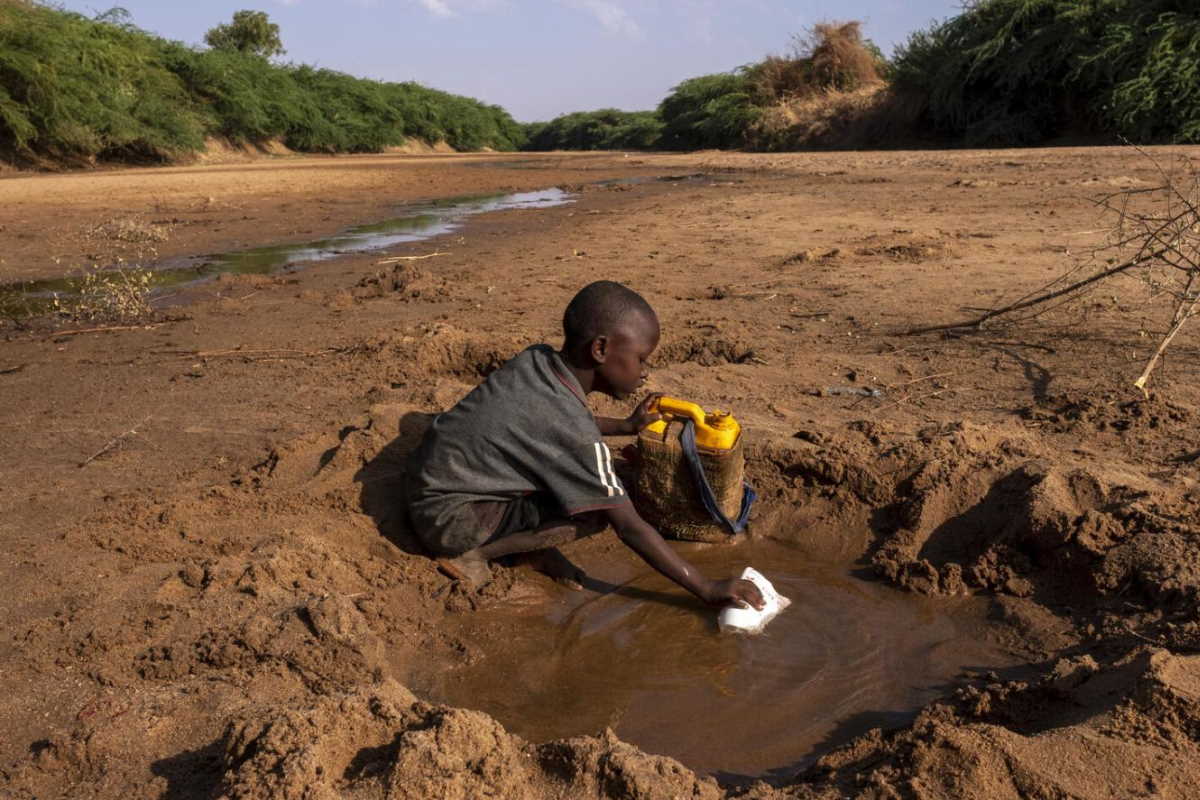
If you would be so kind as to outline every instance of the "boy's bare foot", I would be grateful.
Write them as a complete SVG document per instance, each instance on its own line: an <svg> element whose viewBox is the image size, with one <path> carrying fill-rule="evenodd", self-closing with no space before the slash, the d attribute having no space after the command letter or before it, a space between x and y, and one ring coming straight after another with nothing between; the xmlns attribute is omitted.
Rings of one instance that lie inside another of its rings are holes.
<svg viewBox="0 0 1200 800"><path fill-rule="evenodd" d="M583 583L587 576L556 548L552 547L533 551L519 555L520 562L528 565L537 571L551 578L567 588L578 591L583 589Z"/></svg>
<svg viewBox="0 0 1200 800"><path fill-rule="evenodd" d="M437 558L437 567L446 575L465 584L467 589L480 589L492 580L491 570L486 560L473 551L468 552L453 558Z"/></svg>

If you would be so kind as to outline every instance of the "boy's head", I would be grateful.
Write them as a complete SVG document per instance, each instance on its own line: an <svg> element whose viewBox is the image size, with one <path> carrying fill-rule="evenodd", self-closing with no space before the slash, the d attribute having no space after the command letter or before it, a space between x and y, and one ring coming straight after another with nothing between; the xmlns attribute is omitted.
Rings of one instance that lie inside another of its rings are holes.
<svg viewBox="0 0 1200 800"><path fill-rule="evenodd" d="M660 332L656 314L643 297L627 287L612 281L597 281L586 286L575 295L564 312L563 323L565 341L563 351L577 365L594 369L595 381L593 388L615 397L625 397L637 391L648 376L647 361L658 344Z"/></svg>

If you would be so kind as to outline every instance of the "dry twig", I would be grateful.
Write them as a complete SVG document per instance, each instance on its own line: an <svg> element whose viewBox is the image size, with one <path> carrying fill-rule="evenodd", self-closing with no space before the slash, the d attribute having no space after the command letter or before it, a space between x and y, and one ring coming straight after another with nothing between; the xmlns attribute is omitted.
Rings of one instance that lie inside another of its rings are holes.
<svg viewBox="0 0 1200 800"><path fill-rule="evenodd" d="M972 319L946 324L909 329L903 335L909 335L966 328L980 328L986 322L997 317L1036 306L1069 295L1073 295L1097 282L1151 262L1156 258L1160 258L1168 251L1164 249L1135 257L1127 261L1058 290L1039 293L1031 299L1026 299L989 312Z"/></svg>
<svg viewBox="0 0 1200 800"><path fill-rule="evenodd" d="M154 324L126 325L95 327L96 328L79 329L58 331L46 337L48 339L56 339L62 337L104 332L136 330L148 330L160 327L162 323L156 323Z"/></svg>
<svg viewBox="0 0 1200 800"><path fill-rule="evenodd" d="M99 450L78 464L78 468L84 468L93 461L107 453L119 445L130 436L135 435L140 427L150 420L150 416L147 417L127 431L111 439Z"/></svg>
<svg viewBox="0 0 1200 800"><path fill-rule="evenodd" d="M247 360L258 360L317 357L330 355L338 352L338 348L326 348L321 350L311 351L292 349L279 349L275 348L253 349L234 348L234 349L204 351L200 350L164 350L152 351L156 355L168 355L173 357L206 360L218 358L243 358Z"/></svg>
<svg viewBox="0 0 1200 800"><path fill-rule="evenodd" d="M377 265L393 263L403 261L410 261L421 260L444 255L450 254L446 252L434 252L429 254L414 256L399 256L386 258L375 262Z"/></svg>
<svg viewBox="0 0 1200 800"><path fill-rule="evenodd" d="M908 394L894 401L878 406L875 411L876 414L892 407L897 407L906 403L917 403L923 400L934 398L952 390L949 387L919 395L914 397Z"/></svg>

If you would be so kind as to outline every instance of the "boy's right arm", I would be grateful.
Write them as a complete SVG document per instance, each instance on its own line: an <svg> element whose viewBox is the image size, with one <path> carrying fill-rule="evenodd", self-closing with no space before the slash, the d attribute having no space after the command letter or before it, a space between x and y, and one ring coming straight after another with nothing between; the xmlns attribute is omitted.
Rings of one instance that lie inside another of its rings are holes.
<svg viewBox="0 0 1200 800"><path fill-rule="evenodd" d="M652 567L705 602L714 605L724 605L730 603L745 603L757 609L763 608L763 598L754 583L740 579L733 579L714 581L706 578L668 546L657 530L642 519L631 503L625 503L606 511L610 523L622 541Z"/></svg>

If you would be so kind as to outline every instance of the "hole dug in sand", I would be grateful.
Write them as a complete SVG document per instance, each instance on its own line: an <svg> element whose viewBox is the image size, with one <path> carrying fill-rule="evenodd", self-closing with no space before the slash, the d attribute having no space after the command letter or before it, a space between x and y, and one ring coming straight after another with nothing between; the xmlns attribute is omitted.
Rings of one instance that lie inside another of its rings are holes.
<svg viewBox="0 0 1200 800"><path fill-rule="evenodd" d="M923 734L906 724L939 715L936 730L971 720L1022 737L1128 711L1151 668L1148 655L1052 656L1081 640L1069 617L1053 610L1064 599L1101 608L1107 596L1142 584L1151 603L1181 603L1196 596L1178 569L1159 581L1153 575L1188 559L1155 557L1141 536L1162 544L1186 532L1155 529L1151 521L1163 517L1147 499L1163 496L1156 482L1125 466L1067 460L1022 429L953 424L905 435L870 424L852 424L843 430L749 443L750 476L765 497L750 538L729 546L685 547L689 558L707 574L733 574L749 563L765 572L795 604L758 639L720 636L713 615L649 569L610 536L594 538L567 551L591 577L584 592L567 592L534 577L519 578L442 624L442 634L470 645L470 657L411 661L406 681L423 697L485 712L523 740L539 742L588 735L607 728L635 747L672 758L729 786L755 776L783 782L805 768L836 762L848 742L892 752L872 729L898 730L915 741ZM1013 643L1014 632L1023 637L1018 650L1040 666L1018 667L1018 657L996 642Z"/></svg>
<svg viewBox="0 0 1200 800"><path fill-rule="evenodd" d="M1147 774L1163 796L1189 796L1200 747L1200 631L1200 534L1192 526L1199 501L1186 481L1163 482L1128 464L1067 454L1024 425L943 425L913 433L866 422L747 440L748 473L763 497L752 540L686 551L707 574L734 574L747 563L763 571L794 604L757 639L720 636L714 614L656 576L608 533L569 547L565 553L592 576L587 591L573 593L525 571L501 569L485 592L465 593L436 572L397 516L394 490L431 405L377 405L361 418L287 441L229 485L121 502L67 536L161 577L161 584L75 608L82 637L52 648L53 624L31 631L31 658L64 658L94 671L108 698L39 746L13 773L32 797L52 794L38 786L127 785L149 768L179 794L252 798L427 797L774 798L905 797L918 785L927 797L1129 797L1147 794ZM449 332L434 349L410 342L415 367L448 376L481 368L487 357ZM768 779L740 794L748 775Z"/></svg>
<svg viewBox="0 0 1200 800"><path fill-rule="evenodd" d="M1096 633L1088 618L1111 628L1119 621L1105 610L1114 602L1128 610L1131 591L1156 615L1195 603L1200 575L1187 521L1164 512L1182 499L1132 466L1067 458L1023 429L959 423L904 435L862 423L789 441L759 441L749 448L750 473L766 498L751 539L735 545L688 549L688 557L709 574L731 574L752 563L795 602L759 639L721 637L712 616L611 541L592 541L569 553L593 578L587 593L517 592L471 616L448 620L456 635L479 646L477 661L410 677L421 693L452 704L482 709L525 738L543 740L610 728L626 741L734 785L754 775L782 784L801 773L829 789L858 785L875 757L892 764L879 777L921 774L930 781L983 788L998 780L1025 787L1057 787L1059 778L1028 750L1027 737L1055 734L1067 747L1074 729L1103 730L1113 737L1091 754L1072 744L1072 757L1090 765L1060 779L1091 798L1130 783L1095 753L1131 755L1125 740L1135 727L1172 719L1167 737L1191 737L1200 726L1177 709L1200 707L1188 688L1200 682L1200 660L1170 656L1127 637L1090 655L1078 649ZM963 756L912 762L910 753L953 739ZM1179 644L1197 642L1196 625L1176 624L1167 629ZM862 563L905 593L863 577ZM1160 662L1179 679L1162 688ZM1104 778L1087 785L1087 772L1104 766Z"/></svg>
<svg viewBox="0 0 1200 800"><path fill-rule="evenodd" d="M464 618L449 621L457 637L477 643L482 656L474 663L438 671L413 680L419 691L445 703L484 710L526 740L539 741L589 734L610 726L621 738L645 750L677 758L687 767L726 779L793 773L818 754L879 726L896 728L942 692L967 668L986 671L1011 663L998 649L985 643L984 602L977 598L923 598L853 576L847 563L822 563L800 549L769 540L750 540L738 545L687 549L687 558L708 575L731 574L752 563L794 604L757 637L719 635L714 611L697 603L616 546L586 546L570 552L591 577L584 592L514 596Z"/></svg>

